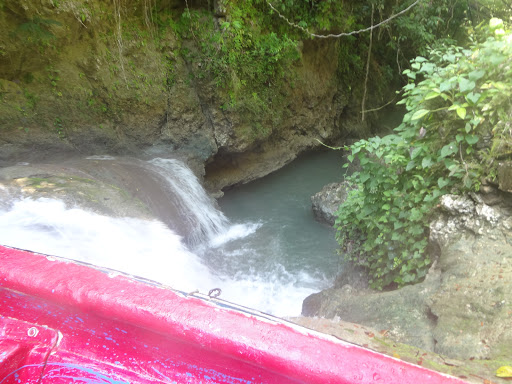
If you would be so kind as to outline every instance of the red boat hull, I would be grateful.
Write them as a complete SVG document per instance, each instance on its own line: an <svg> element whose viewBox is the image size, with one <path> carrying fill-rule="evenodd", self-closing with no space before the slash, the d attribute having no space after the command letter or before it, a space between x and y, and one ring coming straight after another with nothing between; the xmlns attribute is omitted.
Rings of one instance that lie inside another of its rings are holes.
<svg viewBox="0 0 512 384"><path fill-rule="evenodd" d="M64 384L211 383L281 383L332 383L455 384L463 381L371 351L263 314L200 295L188 295L154 283L71 261L0 246L0 384Z"/></svg>

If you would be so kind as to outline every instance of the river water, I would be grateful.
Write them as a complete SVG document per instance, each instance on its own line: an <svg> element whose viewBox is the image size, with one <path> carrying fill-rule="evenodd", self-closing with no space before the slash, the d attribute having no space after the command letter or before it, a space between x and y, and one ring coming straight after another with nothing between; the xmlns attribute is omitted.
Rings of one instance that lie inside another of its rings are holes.
<svg viewBox="0 0 512 384"><path fill-rule="evenodd" d="M186 292L197 290L204 293L214 288L222 289L221 298L279 316L295 316L300 314L303 299L309 295L329 286L338 271L339 265L333 229L314 220L311 209L310 197L328 183L342 178L341 154L335 151L314 153L303 156L284 168L262 179L228 191L218 202L220 210L207 197L190 170L177 161L157 159L147 164L147 168L160 174L171 189L183 198L180 209L202 236L202 240L187 241L158 220L111 217L69 206L58 200L17 196L0 202L0 244L8 245L83 261L152 279ZM114 158L105 158L109 162L116 162Z"/></svg>

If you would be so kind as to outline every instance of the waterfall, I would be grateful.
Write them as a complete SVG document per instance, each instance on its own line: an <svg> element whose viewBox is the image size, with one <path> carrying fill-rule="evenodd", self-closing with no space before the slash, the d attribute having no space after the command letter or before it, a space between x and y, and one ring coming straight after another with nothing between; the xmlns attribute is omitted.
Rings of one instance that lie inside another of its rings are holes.
<svg viewBox="0 0 512 384"><path fill-rule="evenodd" d="M36 175L58 173L66 170L87 180L97 180L99 185L113 186L112 191L119 191L121 206L144 204L152 212L137 218L123 216L132 210L122 209L112 212L109 206L102 210L100 206L74 206L73 198L60 201L57 191L52 198L36 198L37 194L13 193L16 183L8 187L0 185L0 244L7 245L82 261L154 280L186 292L198 290L205 294L215 287L222 290L221 298L280 316L300 315L302 301L306 296L325 287L324 271L333 267L315 266L315 262L322 263L321 245L325 242L318 232L312 239L302 232L304 224L299 217L291 218L291 213L303 210L291 205L296 199L289 190L278 192L272 187L271 193L245 193L240 194L251 208L250 214L230 221L203 189L198 179L186 165L179 160L158 158L150 161L104 156L72 160L54 165L26 165L42 171ZM294 182L305 185L305 181L294 176L289 179L284 178L287 189ZM100 195L96 197L100 203L113 195ZM274 216L259 215L268 207ZM299 191L299 186L292 186L290 191ZM300 223L298 228L291 225L295 221ZM314 228L308 228L307 233L314 233ZM306 218L312 225L316 225L311 218ZM239 207L238 211L243 212L247 208ZM276 214L277 208L286 210Z"/></svg>
<svg viewBox="0 0 512 384"><path fill-rule="evenodd" d="M148 162L151 166L149 169L161 175L170 188L170 194L174 197L174 201L177 206L182 219L187 222L190 229L187 237L189 244L196 245L205 241L210 241L228 230L229 222L222 212L215 207L213 201L207 194L192 171L181 161L173 159L167 159L157 158Z"/></svg>

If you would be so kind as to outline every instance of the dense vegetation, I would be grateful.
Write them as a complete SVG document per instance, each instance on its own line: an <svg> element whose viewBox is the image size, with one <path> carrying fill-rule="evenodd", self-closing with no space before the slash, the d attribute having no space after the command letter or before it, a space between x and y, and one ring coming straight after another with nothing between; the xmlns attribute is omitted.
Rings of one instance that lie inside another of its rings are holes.
<svg viewBox="0 0 512 384"><path fill-rule="evenodd" d="M443 194L478 190L483 178L495 179L497 159L511 158L512 151L512 34L501 19L492 18L490 22L470 31L468 48L443 44L431 48L426 57L420 56L411 61L411 67L403 72L411 80L403 89L402 103L407 109L401 125L392 134L359 141L348 148L350 161L359 160L362 170L348 177L354 188L340 208L337 223L337 239L346 258L368 269L373 287L380 288L417 282L424 277L431 263L427 250L429 222L433 209Z"/></svg>
<svg viewBox="0 0 512 384"><path fill-rule="evenodd" d="M293 67L300 57L298 48L306 40L312 39L311 32L322 35L357 30L384 20L406 8L412 1L400 4L386 0L370 2L311 1L279 0L270 2L266 0L224 0L219 3L217 11L203 5L186 7L178 18L170 12L167 18L163 12L159 14L162 26L170 26L181 38L196 43L183 46L181 52L188 61L199 64L200 70L196 76L213 82L224 99L223 109L241 109L250 114L261 131L265 130L264 126L278 123L277 106L284 103L295 83ZM428 6L421 2L404 17L385 25L375 32L374 44L370 47L368 33L345 37L337 42L339 80L347 89L352 89L356 98L363 98L362 77L371 85L374 99L393 98L388 91L400 83L398 74L414 55L424 53L427 45L436 41L451 41L463 32L462 24L470 8L457 6L457 0L435 0ZM371 71L365 72L366 60L371 55ZM271 119L264 125L263 118Z"/></svg>

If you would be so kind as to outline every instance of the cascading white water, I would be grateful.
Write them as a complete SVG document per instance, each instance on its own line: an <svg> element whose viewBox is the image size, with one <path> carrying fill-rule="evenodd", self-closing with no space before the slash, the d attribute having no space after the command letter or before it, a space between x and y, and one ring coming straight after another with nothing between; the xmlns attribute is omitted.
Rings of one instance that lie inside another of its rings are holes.
<svg viewBox="0 0 512 384"><path fill-rule="evenodd" d="M289 271L281 258L282 240L272 237L266 228L266 222L244 222L233 224L215 206L191 171L181 161L165 159L155 159L143 166L149 172L156 172L168 183L170 198L181 200L178 205L182 215L189 218L195 232L187 242L161 222L129 218L113 218L67 206L58 200L48 199L13 198L0 204L0 244L8 245L83 261L158 281L177 289L189 292L197 289L206 294L211 288L222 288L221 298L280 316L300 315L302 301L306 296L323 288L323 278L301 269ZM116 161L110 157L103 159L94 157L94 161Z"/></svg>
<svg viewBox="0 0 512 384"><path fill-rule="evenodd" d="M210 197L207 194L191 170L181 161L174 159L167 159L157 158L148 162L152 165L151 170L159 173L166 180L176 198L182 201L177 205L182 215L190 224L191 232L188 236L190 243L197 244L205 240L211 240L216 236L227 231L229 223L227 219L222 212L215 208Z"/></svg>
<svg viewBox="0 0 512 384"><path fill-rule="evenodd" d="M198 289L206 289L214 283L214 279L201 261L182 244L181 238L160 222L128 218L113 218L75 208L67 208L61 201L43 198L35 200L27 198L13 201L11 207L0 211L0 244L7 245L77 260L147 278L187 291Z"/></svg>

